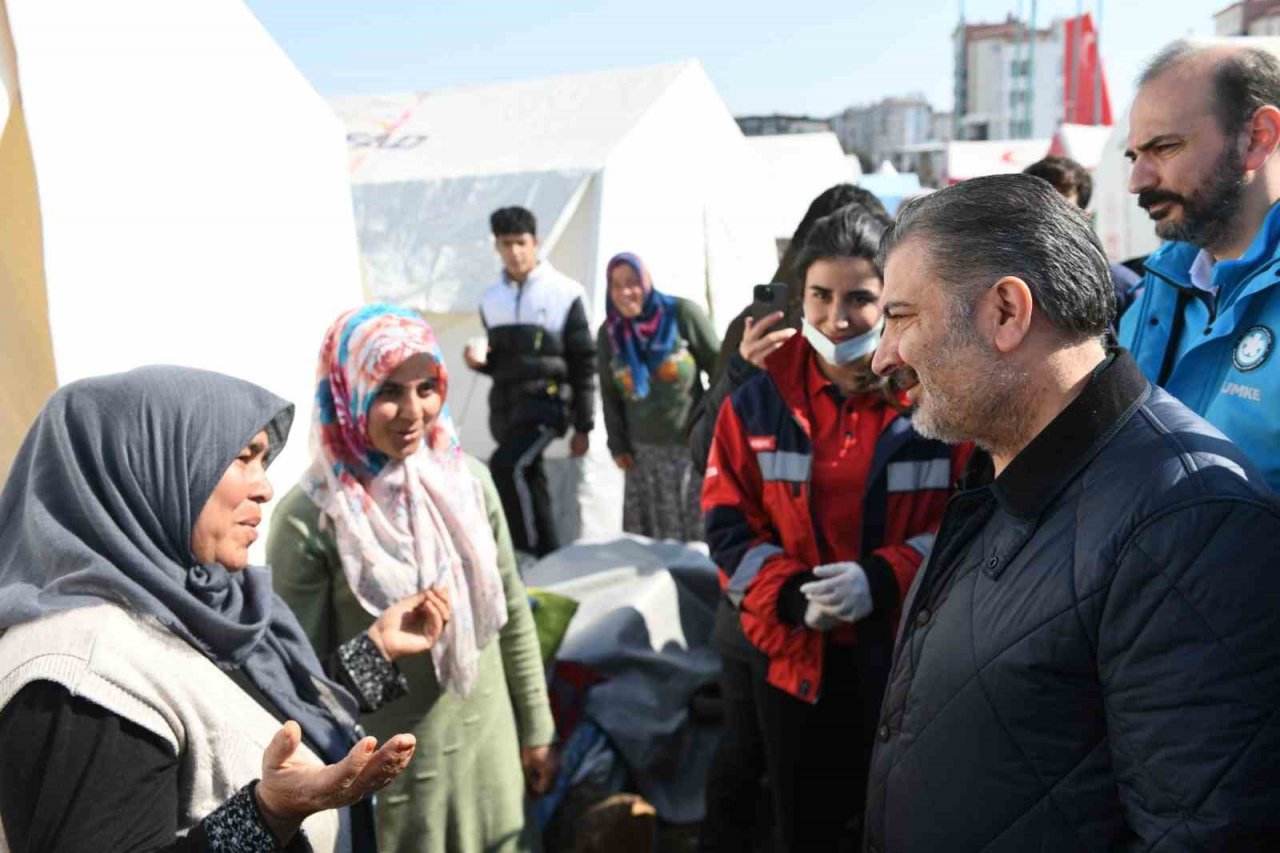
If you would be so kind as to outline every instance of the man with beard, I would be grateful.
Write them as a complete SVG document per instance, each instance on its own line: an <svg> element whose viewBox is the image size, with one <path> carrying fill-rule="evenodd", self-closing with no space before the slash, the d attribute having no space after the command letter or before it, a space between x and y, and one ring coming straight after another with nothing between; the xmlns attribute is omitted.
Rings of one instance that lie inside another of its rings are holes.
<svg viewBox="0 0 1280 853"><path fill-rule="evenodd" d="M967 469L942 518L930 558L904 603L869 775L864 845L869 853L1280 849L1280 576L1273 564L1280 547L1280 505L1244 452L1187 407L1146 380L1127 351L1103 346L1114 303L1104 251L1084 216L1043 181L1023 174L974 179L906 204L882 242L884 329L872 369L895 379L916 409L911 421L918 434L946 441L973 440L991 456Z"/></svg>
<svg viewBox="0 0 1280 853"><path fill-rule="evenodd" d="M1142 76L1132 110L1126 156L1133 161L1129 189L1154 221L1157 235L1169 242L1148 258L1143 294L1124 316L1119 336L1145 374L1238 443L1261 468L1272 490L1280 490L1280 359L1271 358L1280 328L1280 214L1275 203L1280 197L1280 108L1280 62L1270 53L1253 48L1218 46L1200 47L1177 41L1154 58Z"/></svg>

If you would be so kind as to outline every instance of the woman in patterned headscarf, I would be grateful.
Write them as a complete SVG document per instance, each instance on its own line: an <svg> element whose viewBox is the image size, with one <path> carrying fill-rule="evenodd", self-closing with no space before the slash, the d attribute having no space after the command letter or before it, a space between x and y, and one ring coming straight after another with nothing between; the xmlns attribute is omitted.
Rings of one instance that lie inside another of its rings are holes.
<svg viewBox="0 0 1280 853"><path fill-rule="evenodd" d="M369 623L390 603L413 591L438 587L448 591L454 617L430 654L401 664L411 690L408 700L362 719L369 732L406 730L418 736L419 749L409 770L378 799L379 838L384 850L440 851L523 850L531 847L532 829L524 824L524 787L541 794L554 778L553 732L539 650L525 590L519 579L501 506L486 468L462 453L447 403L449 376L431 328L416 314L380 304L343 313L326 334L318 364L316 407L312 427L313 466L274 514L268 548L278 592L294 609L311 642L321 651L353 627Z"/></svg>
<svg viewBox="0 0 1280 853"><path fill-rule="evenodd" d="M626 472L623 525L626 532L685 541L703 539L700 512L701 477L692 469L686 439L687 423L703 394L702 374L712 371L719 343L707 318L695 303L657 291L644 264L635 254L623 253L612 258L606 268L609 290L606 318L597 338L598 368L609 448L618 467Z"/></svg>

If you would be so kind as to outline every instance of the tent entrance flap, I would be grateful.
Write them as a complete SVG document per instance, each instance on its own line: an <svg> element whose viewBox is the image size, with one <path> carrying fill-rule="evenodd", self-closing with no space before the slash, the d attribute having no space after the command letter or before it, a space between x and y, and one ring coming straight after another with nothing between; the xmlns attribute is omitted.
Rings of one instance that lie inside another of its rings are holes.
<svg viewBox="0 0 1280 853"><path fill-rule="evenodd" d="M0 0L0 196L5 214L0 217L0 361L5 371L0 386L0 482L7 476L12 460L36 414L56 385L56 381L44 275L42 229L34 164L19 91L16 57L4 3Z"/></svg>

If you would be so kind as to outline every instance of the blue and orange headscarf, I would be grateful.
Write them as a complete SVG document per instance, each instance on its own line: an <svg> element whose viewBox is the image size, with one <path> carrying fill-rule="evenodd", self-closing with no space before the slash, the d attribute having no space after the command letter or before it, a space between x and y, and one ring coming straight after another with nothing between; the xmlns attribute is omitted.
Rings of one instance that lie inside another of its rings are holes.
<svg viewBox="0 0 1280 853"><path fill-rule="evenodd" d="M623 317L614 304L611 296L607 299L606 326L615 353L628 366L632 379L632 398L637 399L647 398L650 388L649 376L668 356L674 348L677 337L675 298L657 291L643 262L633 253L619 253L609 260L606 269L606 279L619 264L629 265L639 276L644 286L645 298L640 315L633 318Z"/></svg>

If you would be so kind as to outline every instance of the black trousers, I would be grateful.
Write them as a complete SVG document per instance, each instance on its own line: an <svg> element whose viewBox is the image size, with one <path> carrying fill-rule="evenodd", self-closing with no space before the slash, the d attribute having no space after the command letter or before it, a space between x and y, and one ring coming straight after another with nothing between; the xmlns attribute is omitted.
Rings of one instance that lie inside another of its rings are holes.
<svg viewBox="0 0 1280 853"><path fill-rule="evenodd" d="M510 427L504 433L497 448L489 460L489 467L499 494L515 548L542 557L559 547L542 455L545 449L561 432L555 426L529 423Z"/></svg>
<svg viewBox="0 0 1280 853"><path fill-rule="evenodd" d="M870 750L862 718L863 708L851 649L829 646L820 700L813 706L765 683L767 661L725 658L722 679L726 729L708 775L705 817L698 846L702 853L742 853L756 849L760 778L766 775L773 808L775 849L779 853L821 853L858 850Z"/></svg>

